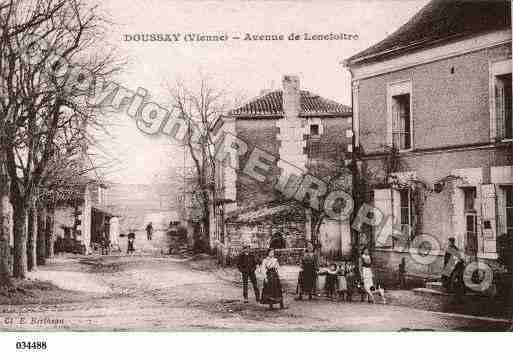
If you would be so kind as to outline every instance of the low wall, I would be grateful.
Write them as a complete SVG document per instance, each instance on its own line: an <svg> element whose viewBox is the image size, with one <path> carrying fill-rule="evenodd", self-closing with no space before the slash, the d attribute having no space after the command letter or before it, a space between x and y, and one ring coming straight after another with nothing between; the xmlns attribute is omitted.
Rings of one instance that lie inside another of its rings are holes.
<svg viewBox="0 0 513 359"><path fill-rule="evenodd" d="M272 237L277 232L281 233L286 243L286 248L297 248L305 246L305 227L304 223L297 222L293 222L285 224L274 224L269 221L263 221L257 224L255 223L248 224L244 223L227 223L225 236L226 240L232 247L241 246L243 242L250 242L252 247L257 248L268 248Z"/></svg>
<svg viewBox="0 0 513 359"><path fill-rule="evenodd" d="M415 275L422 277L434 277L439 276L443 268L443 256L439 255L428 255L423 258L422 263L414 259L408 251L400 251L381 249L375 249L373 255L373 266L376 270L386 272L398 272L399 265L404 257L406 265L406 271L408 274Z"/></svg>
<svg viewBox="0 0 513 359"><path fill-rule="evenodd" d="M221 243L218 243L214 249L215 256L220 264L225 265L236 265L237 258L241 251L241 247L229 247ZM275 249L275 256L281 265L299 265L305 249L303 248L287 248L285 249ZM259 262L267 255L268 248L252 248L250 250L256 257Z"/></svg>
<svg viewBox="0 0 513 359"><path fill-rule="evenodd" d="M374 269L382 273L397 274L402 258L404 258L406 263L406 271L407 275L415 276L423 278L440 278L443 269L444 255L442 254L422 256L422 260L417 260L407 251L402 251L376 248L372 254ZM495 272L498 268L497 260L491 259L483 259L478 260L490 266Z"/></svg>

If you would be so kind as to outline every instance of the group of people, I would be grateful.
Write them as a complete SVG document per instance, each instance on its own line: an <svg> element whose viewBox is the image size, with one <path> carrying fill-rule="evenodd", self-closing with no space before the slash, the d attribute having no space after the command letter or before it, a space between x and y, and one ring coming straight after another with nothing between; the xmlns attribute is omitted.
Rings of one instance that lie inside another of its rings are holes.
<svg viewBox="0 0 513 359"><path fill-rule="evenodd" d="M363 300L366 295L369 303L374 303L374 293L378 292L385 304L384 289L379 286L375 287L373 274L371 266L372 262L367 247L361 253L359 266L350 269L346 267L342 268L335 263L331 263L328 269L320 270L318 258L310 244L306 249L301 261L301 270L298 277L297 292L297 300L302 300L304 294L311 300L317 293L318 276L326 275L325 288L327 296L332 299L340 298L345 301L351 301L354 292L359 291ZM269 249L266 256L259 265L255 255L251 253L249 244L244 244L242 251L238 258L237 266L242 276L244 302L248 304L248 293L249 281L252 285L257 303L268 305L271 310L274 305L279 305L283 310L284 306L282 287L279 274L279 263L276 257L274 248ZM257 269L264 275L262 293L260 293L256 273Z"/></svg>
<svg viewBox="0 0 513 359"><path fill-rule="evenodd" d="M238 258L237 266L242 275L244 303L248 303L248 289L249 281L251 281L254 290L256 301L262 304L269 305L269 309L273 309L274 305L279 305L281 309L285 308L283 299L283 295L281 283L279 275L279 263L277 259L274 255L275 253L273 247L267 251L267 255L262 261L260 265L260 270L265 276L261 295L260 293L255 272L259 266L256 257L249 250L250 246L245 244Z"/></svg>
<svg viewBox="0 0 513 359"><path fill-rule="evenodd" d="M328 298L333 299L339 299L350 302L354 293L358 292L361 295L362 299L366 296L369 303L375 303L374 294L376 292L382 297L383 303L385 301L383 288L379 285L375 286L374 281L374 276L372 270L372 261L368 249L364 248L359 259L359 266L346 266L338 265L334 262L330 263L327 269L321 270L319 267L318 257L314 252L313 248L310 244L306 249L301 262L301 270L299 274L297 289L298 300L303 300L303 295L307 295L309 300L317 294L318 280L318 276L325 276L325 291Z"/></svg>

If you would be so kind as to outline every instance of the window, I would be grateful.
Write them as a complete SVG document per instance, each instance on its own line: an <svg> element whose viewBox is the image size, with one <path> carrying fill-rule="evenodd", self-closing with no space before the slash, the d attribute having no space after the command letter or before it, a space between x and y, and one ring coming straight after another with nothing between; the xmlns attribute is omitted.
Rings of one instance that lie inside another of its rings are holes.
<svg viewBox="0 0 513 359"><path fill-rule="evenodd" d="M508 235L513 236L513 186L507 186L509 187L505 187L506 207L506 231Z"/></svg>
<svg viewBox="0 0 513 359"><path fill-rule="evenodd" d="M463 189L464 193L464 207L465 213L476 212L475 208L476 190L474 187L471 187Z"/></svg>
<svg viewBox="0 0 513 359"><path fill-rule="evenodd" d="M411 80L405 80L387 84L387 123L386 142L388 146L393 147L399 150L409 150L413 148L413 126L412 101L412 84Z"/></svg>
<svg viewBox="0 0 513 359"><path fill-rule="evenodd" d="M403 189L399 191L400 193L400 222L403 233L407 233L411 234L411 229L413 224L412 217L412 208L411 193L410 189Z"/></svg>
<svg viewBox="0 0 513 359"><path fill-rule="evenodd" d="M503 59L505 60L491 62L489 70L490 76L489 81L490 115L491 140L513 140L512 104L512 76L511 59Z"/></svg>
<svg viewBox="0 0 513 359"><path fill-rule="evenodd" d="M463 188L464 196L464 205L465 231L465 250L466 254L471 255L477 255L478 245L477 213L475 206L477 192L475 187L470 187L466 188Z"/></svg>
<svg viewBox="0 0 513 359"><path fill-rule="evenodd" d="M313 136L318 136L320 135L319 126L318 124L314 124L310 125L310 135Z"/></svg>
<svg viewBox="0 0 513 359"><path fill-rule="evenodd" d="M501 75L495 76L495 110L498 132L498 137L501 139L513 139L512 103L512 75L510 73Z"/></svg>
<svg viewBox="0 0 513 359"><path fill-rule="evenodd" d="M392 134L393 146L398 149L401 150L411 149L411 144L410 99L410 94L403 94L392 97Z"/></svg>
<svg viewBox="0 0 513 359"><path fill-rule="evenodd" d="M321 145L319 140L310 138L308 142L308 157L311 158L319 158L321 155Z"/></svg>

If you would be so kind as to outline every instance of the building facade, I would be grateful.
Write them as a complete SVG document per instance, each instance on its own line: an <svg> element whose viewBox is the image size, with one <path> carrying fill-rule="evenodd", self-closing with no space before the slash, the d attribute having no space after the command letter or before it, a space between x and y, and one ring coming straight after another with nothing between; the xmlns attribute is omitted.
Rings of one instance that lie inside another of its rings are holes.
<svg viewBox="0 0 513 359"><path fill-rule="evenodd" d="M237 159L236 167L219 164L216 179L217 197L222 199L222 205L217 205L212 237L232 247L238 247L244 241L250 241L254 247L267 248L276 231L283 234L287 247L304 247L311 238L310 228L311 212L296 201L284 197L278 189L284 180L291 174L309 173L323 180L337 171L346 171L345 165L348 153L348 144L351 145L351 108L322 97L300 88L300 79L296 76L283 76L282 89L271 91L262 91L261 95L233 111L223 119L222 131L232 134L247 147L247 151ZM326 220L321 228L319 237L324 251L350 252L350 233L348 223L340 220ZM261 182L245 174L244 169L250 158L257 150L263 158L272 158L273 165L268 176ZM350 174L344 172L346 180L350 181Z"/></svg>
<svg viewBox="0 0 513 359"><path fill-rule="evenodd" d="M369 183L367 198L389 221L378 229L368 230L367 236L375 248L375 255L380 266L395 270L402 257L406 257L409 271L435 275L441 272L442 256L449 237L455 237L457 245L471 256L492 262L497 258L497 236L512 232L513 220L512 204L513 192L513 140L511 106L511 6L509 1L494 2L433 0L429 3L407 23L381 42L347 59L345 63L352 75L353 123L360 175ZM408 254L408 248L425 242L428 235L433 244L432 260L414 261Z"/></svg>

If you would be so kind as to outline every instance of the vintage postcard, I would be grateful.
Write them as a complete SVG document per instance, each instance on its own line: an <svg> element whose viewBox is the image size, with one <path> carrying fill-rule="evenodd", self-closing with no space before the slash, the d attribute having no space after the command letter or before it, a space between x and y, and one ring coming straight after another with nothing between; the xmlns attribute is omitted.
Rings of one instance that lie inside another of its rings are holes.
<svg viewBox="0 0 513 359"><path fill-rule="evenodd" d="M512 331L513 324L513 160L511 0L242 1L0 0L0 332L45 332L310 331L407 332L414 331ZM45 340L17 340L16 350L46 350Z"/></svg>

